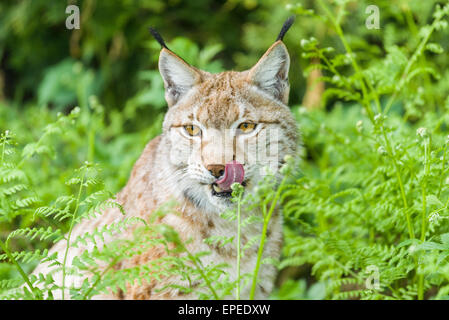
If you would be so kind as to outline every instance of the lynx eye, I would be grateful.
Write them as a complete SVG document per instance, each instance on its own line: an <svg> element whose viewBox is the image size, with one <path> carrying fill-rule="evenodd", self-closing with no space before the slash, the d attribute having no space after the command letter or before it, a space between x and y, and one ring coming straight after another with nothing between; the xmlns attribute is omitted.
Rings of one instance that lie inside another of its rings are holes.
<svg viewBox="0 0 449 320"><path fill-rule="evenodd" d="M253 131L256 127L256 124L254 123L243 122L245 123L241 123L238 127L239 130L244 133L249 133Z"/></svg>
<svg viewBox="0 0 449 320"><path fill-rule="evenodd" d="M201 132L200 128L198 126L192 125L185 125L184 128L189 135L192 136L196 136L200 134Z"/></svg>

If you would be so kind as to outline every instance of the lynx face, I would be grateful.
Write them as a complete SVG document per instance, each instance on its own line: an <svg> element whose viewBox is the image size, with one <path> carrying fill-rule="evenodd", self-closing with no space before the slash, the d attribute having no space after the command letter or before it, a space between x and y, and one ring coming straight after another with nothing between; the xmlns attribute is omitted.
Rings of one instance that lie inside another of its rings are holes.
<svg viewBox="0 0 449 320"><path fill-rule="evenodd" d="M160 55L159 68L165 84L165 96L169 106L163 125L163 134L169 137L170 158L166 160L172 169L170 180L175 187L174 193L180 198L185 197L202 210L210 212L221 212L231 205L231 196L230 183L239 182L248 190L255 186L264 173L263 168L269 166L274 173L281 165L285 155L294 153L296 144L296 124L287 106L289 87L288 78L289 56L285 46L280 40L275 42L252 69L242 72L229 71L217 74L211 74L192 67L168 49L163 47Z"/></svg>

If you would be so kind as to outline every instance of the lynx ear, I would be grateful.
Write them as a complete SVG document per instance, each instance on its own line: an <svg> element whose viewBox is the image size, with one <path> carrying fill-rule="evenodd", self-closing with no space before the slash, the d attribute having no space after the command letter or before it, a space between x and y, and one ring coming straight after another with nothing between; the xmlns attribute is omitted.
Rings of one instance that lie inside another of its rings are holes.
<svg viewBox="0 0 449 320"><path fill-rule="evenodd" d="M165 97L169 107L175 104L195 85L201 81L201 74L197 69L191 66L183 60L165 47L161 51L159 59L159 69L163 79L165 88Z"/></svg>
<svg viewBox="0 0 449 320"><path fill-rule="evenodd" d="M269 49L253 68L249 70L248 78L252 83L273 97L287 104L288 100L289 87L288 74L290 62L288 51L282 41L276 41Z"/></svg>

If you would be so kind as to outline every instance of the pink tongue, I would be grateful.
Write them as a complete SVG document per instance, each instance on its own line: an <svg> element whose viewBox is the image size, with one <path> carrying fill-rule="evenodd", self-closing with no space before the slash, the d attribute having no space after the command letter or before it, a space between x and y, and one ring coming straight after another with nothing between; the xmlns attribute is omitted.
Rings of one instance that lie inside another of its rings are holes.
<svg viewBox="0 0 449 320"><path fill-rule="evenodd" d="M223 177L215 182L219 187L225 191L231 190L230 189L231 185L236 182L241 183L243 182L244 178L244 170L243 165L234 160L233 161L225 165L225 172Z"/></svg>

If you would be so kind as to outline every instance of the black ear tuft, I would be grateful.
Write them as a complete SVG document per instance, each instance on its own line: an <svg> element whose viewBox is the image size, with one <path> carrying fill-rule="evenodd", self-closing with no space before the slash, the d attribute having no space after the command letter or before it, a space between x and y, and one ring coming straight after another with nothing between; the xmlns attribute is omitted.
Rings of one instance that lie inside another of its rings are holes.
<svg viewBox="0 0 449 320"><path fill-rule="evenodd" d="M168 48L165 43L165 42L162 37L153 27L149 27L149 31L151 34L160 45L164 48L168 49Z"/></svg>
<svg viewBox="0 0 449 320"><path fill-rule="evenodd" d="M286 32L287 32L294 22L295 18L295 16L290 16L284 23L280 32L276 40L277 41L281 40L282 42L284 35L285 37Z"/></svg>

